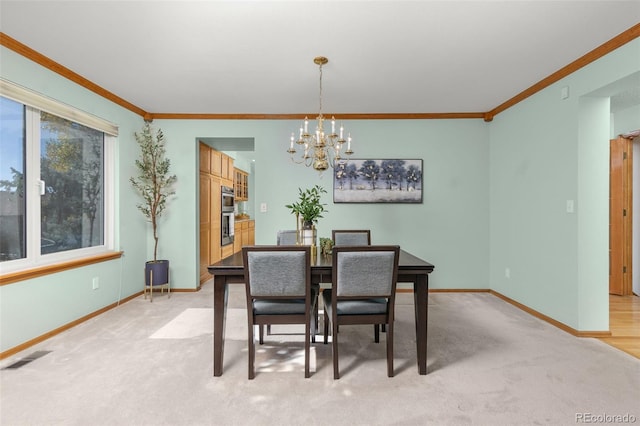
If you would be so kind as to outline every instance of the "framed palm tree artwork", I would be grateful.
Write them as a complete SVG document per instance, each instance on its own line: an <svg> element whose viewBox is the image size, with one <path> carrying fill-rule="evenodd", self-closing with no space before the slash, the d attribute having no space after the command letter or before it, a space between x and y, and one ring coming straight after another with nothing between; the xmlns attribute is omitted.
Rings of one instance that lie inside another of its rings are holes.
<svg viewBox="0 0 640 426"><path fill-rule="evenodd" d="M423 195L423 159L351 159L350 160L336 164L333 171L333 203L422 203Z"/></svg>

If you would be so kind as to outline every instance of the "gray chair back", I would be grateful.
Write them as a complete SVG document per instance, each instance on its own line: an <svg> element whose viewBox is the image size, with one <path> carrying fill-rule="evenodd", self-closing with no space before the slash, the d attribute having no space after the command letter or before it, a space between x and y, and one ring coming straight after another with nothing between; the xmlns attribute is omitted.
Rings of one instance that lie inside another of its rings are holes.
<svg viewBox="0 0 640 426"><path fill-rule="evenodd" d="M335 264L335 277L334 282L335 290L334 294L339 298L346 297L368 298L375 297L392 297L395 292L397 277L398 254L399 248L395 246L389 246L345 247L338 247L334 248Z"/></svg>
<svg viewBox="0 0 640 426"><path fill-rule="evenodd" d="M271 296L284 297L304 297L308 287L307 276L309 269L309 261L306 250L288 247L285 251L282 247L273 247L269 249L265 247L245 250L246 260L245 276L249 294L253 297L267 297Z"/></svg>
<svg viewBox="0 0 640 426"><path fill-rule="evenodd" d="M277 245L297 245L297 230L280 230L277 234Z"/></svg>
<svg viewBox="0 0 640 426"><path fill-rule="evenodd" d="M334 242L334 246L358 246L371 245L370 230L332 230L332 238Z"/></svg>

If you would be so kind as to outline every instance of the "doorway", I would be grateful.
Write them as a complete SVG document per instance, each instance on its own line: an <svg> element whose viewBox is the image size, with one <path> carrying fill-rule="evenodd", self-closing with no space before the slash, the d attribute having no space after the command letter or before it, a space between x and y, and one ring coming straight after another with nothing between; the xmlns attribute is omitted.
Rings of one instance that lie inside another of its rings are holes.
<svg viewBox="0 0 640 426"><path fill-rule="evenodd" d="M634 319L640 312L640 303L637 279L633 277L633 270L640 271L637 262L639 252L639 236L640 224L632 211L640 212L640 196L633 197L633 182L640 182L638 166L634 169L633 164L640 164L640 130L635 132L610 140L610 240L609 325L611 336L600 340L623 351L640 358L640 348L638 344L639 330Z"/></svg>
<svg viewBox="0 0 640 426"><path fill-rule="evenodd" d="M613 295L627 296L633 294L632 288L633 240L632 226L633 214L633 143L631 138L622 135L610 141L610 181L609 204L609 293Z"/></svg>

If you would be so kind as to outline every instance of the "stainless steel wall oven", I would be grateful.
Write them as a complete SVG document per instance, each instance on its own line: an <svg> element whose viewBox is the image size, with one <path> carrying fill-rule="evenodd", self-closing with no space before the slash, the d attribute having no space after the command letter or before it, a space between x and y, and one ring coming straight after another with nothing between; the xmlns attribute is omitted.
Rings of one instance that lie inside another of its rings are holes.
<svg viewBox="0 0 640 426"><path fill-rule="evenodd" d="M225 246L229 244L233 244L234 240L234 189L226 186L221 186L221 246Z"/></svg>

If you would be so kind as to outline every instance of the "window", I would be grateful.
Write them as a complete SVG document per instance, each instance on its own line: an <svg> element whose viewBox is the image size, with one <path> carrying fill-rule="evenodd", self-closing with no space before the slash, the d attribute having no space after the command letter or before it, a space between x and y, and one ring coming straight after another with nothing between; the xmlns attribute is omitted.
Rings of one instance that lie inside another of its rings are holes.
<svg viewBox="0 0 640 426"><path fill-rule="evenodd" d="M55 108L40 109L26 98L28 103L21 102L20 96L4 97L4 90L0 102L0 267L4 271L15 271L101 253L113 249L113 197L112 193L114 136L81 121L96 124L90 120L82 120L84 113L61 104L62 114L56 114ZM41 99L55 106L54 100Z"/></svg>
<svg viewBox="0 0 640 426"><path fill-rule="evenodd" d="M21 259L26 257L25 227L26 203L24 186L25 166L25 109L23 105L4 98L0 98L0 232L0 262L16 259Z"/></svg>

